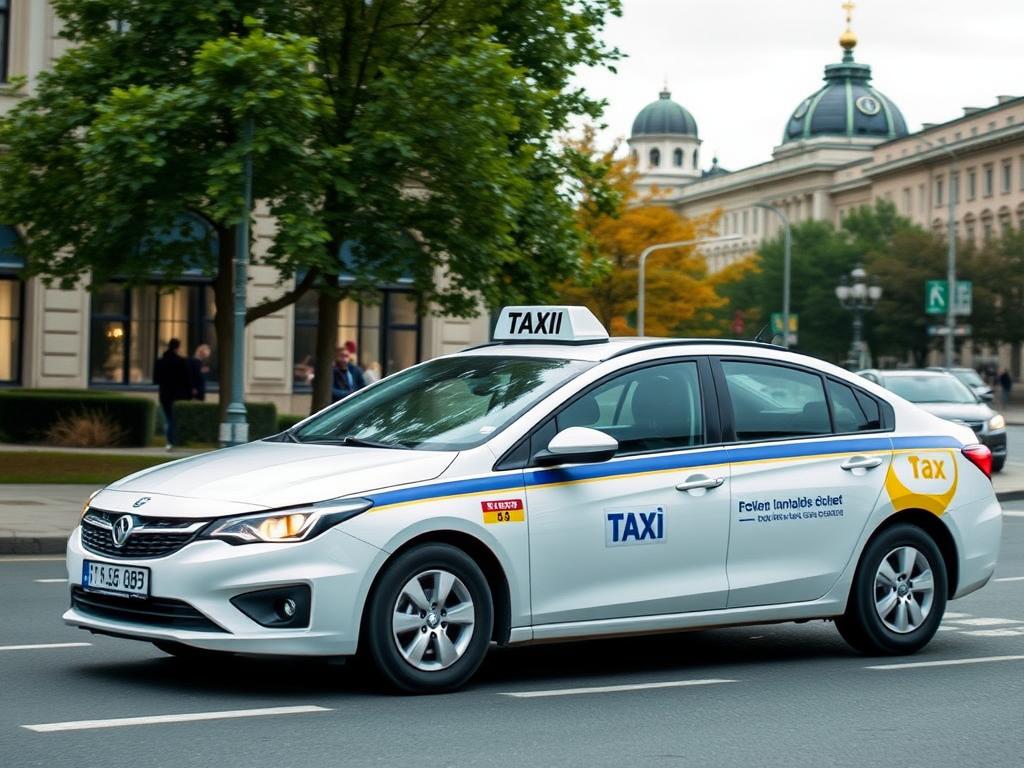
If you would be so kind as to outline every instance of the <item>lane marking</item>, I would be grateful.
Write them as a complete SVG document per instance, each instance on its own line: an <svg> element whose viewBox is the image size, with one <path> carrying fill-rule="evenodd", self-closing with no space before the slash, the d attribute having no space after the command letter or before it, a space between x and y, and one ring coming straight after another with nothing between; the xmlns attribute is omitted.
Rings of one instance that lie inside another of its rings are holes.
<svg viewBox="0 0 1024 768"><path fill-rule="evenodd" d="M46 579L35 579L34 581L37 583L47 584L54 583L67 583L68 579L66 578L48 578Z"/></svg>
<svg viewBox="0 0 1024 768"><path fill-rule="evenodd" d="M0 651L19 650L46 649L81 647L91 646L92 644L88 642L71 642L67 643L30 644L0 646Z"/></svg>
<svg viewBox="0 0 1024 768"><path fill-rule="evenodd" d="M963 665L994 662L1011 661L1019 661L1024 660L1024 655L1008 655L1003 656L979 657L938 661L933 661L866 666L865 669L876 670L897 670L917 668Z"/></svg>
<svg viewBox="0 0 1024 768"><path fill-rule="evenodd" d="M1013 628L1005 627L993 629L966 631L963 634L982 637L1009 637L1024 636L1024 628L1017 627Z"/></svg>
<svg viewBox="0 0 1024 768"><path fill-rule="evenodd" d="M67 560L64 556L35 556L13 555L4 555L0 557L0 564L9 563L50 562L63 562Z"/></svg>
<svg viewBox="0 0 1024 768"><path fill-rule="evenodd" d="M942 625L937 628L937 631L957 631L958 627Z"/></svg>
<svg viewBox="0 0 1024 768"><path fill-rule="evenodd" d="M37 732L51 732L119 727L141 725L172 723L282 715L332 711L331 709L317 706L306 705L265 708L149 716L60 722L26 725L20 727Z"/></svg>
<svg viewBox="0 0 1024 768"><path fill-rule="evenodd" d="M517 698L538 698L589 694L619 692L710 685L739 682L733 679L700 679L692 680L668 681L649 683L573 688L532 691L502 692L499 695Z"/></svg>
<svg viewBox="0 0 1024 768"><path fill-rule="evenodd" d="M994 581L997 582L1009 582L1024 581L1024 576L1018 576L1014 577L1009 577L995 578Z"/></svg>
<svg viewBox="0 0 1024 768"><path fill-rule="evenodd" d="M964 613L950 612L945 612L943 619L955 619L970 618L971 614Z"/></svg>
<svg viewBox="0 0 1024 768"><path fill-rule="evenodd" d="M1022 623L1021 621L1009 619L990 617L982 617L978 618L962 619L957 622L958 624L981 627L986 626L995 626L1013 624L1018 624Z"/></svg>
<svg viewBox="0 0 1024 768"><path fill-rule="evenodd" d="M1003 510L1002 513L1004 517L1024 517L1024 511L1011 511Z"/></svg>

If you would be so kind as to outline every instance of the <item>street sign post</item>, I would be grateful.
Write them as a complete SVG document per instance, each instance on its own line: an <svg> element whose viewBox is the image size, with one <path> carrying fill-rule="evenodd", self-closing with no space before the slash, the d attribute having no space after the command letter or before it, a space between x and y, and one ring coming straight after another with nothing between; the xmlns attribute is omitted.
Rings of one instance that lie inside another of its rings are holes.
<svg viewBox="0 0 1024 768"><path fill-rule="evenodd" d="M798 342L798 330L799 322L797 313L790 313L789 318L789 322L788 345L796 345ZM783 336L783 313L771 313L770 320L770 325L773 336Z"/></svg>
<svg viewBox="0 0 1024 768"><path fill-rule="evenodd" d="M927 314L946 314L948 305L947 280L927 280L925 286L925 310ZM962 316L968 316L972 313L973 295L973 286L972 281L957 281L954 302L954 314Z"/></svg>

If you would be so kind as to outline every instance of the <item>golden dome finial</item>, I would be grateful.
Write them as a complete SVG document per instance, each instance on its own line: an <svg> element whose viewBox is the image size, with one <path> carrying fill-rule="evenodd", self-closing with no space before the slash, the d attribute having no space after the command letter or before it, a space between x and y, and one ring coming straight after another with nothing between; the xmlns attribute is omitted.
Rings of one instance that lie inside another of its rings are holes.
<svg viewBox="0 0 1024 768"><path fill-rule="evenodd" d="M846 14L846 29L840 36L839 41L841 46L845 51L847 55L852 55L852 50L857 44L857 37L852 30L852 15L856 5L850 0L846 0L841 6L844 10Z"/></svg>

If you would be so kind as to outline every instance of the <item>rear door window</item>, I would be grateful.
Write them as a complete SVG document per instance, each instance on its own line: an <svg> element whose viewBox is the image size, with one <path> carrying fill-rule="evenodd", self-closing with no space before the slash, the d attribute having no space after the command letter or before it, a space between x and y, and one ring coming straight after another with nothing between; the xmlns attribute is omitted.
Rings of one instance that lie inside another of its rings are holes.
<svg viewBox="0 0 1024 768"><path fill-rule="evenodd" d="M836 433L848 433L881 429L879 408L876 402L871 398L840 382L829 380L828 389L832 407L832 413Z"/></svg>
<svg viewBox="0 0 1024 768"><path fill-rule="evenodd" d="M740 441L765 440L831 434L832 428L822 377L815 373L769 363L724 360L721 364L732 406L736 439Z"/></svg>

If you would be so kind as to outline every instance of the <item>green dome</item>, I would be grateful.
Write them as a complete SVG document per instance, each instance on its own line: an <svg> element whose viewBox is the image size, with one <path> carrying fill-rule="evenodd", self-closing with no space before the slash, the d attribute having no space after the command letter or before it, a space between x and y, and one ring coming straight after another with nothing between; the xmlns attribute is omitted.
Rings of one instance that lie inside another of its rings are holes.
<svg viewBox="0 0 1024 768"><path fill-rule="evenodd" d="M698 133L696 121L688 111L677 103L671 100L671 93L666 89L659 93L660 98L644 107L635 119L632 128L631 136L674 134L675 135L690 135L696 137Z"/></svg>

